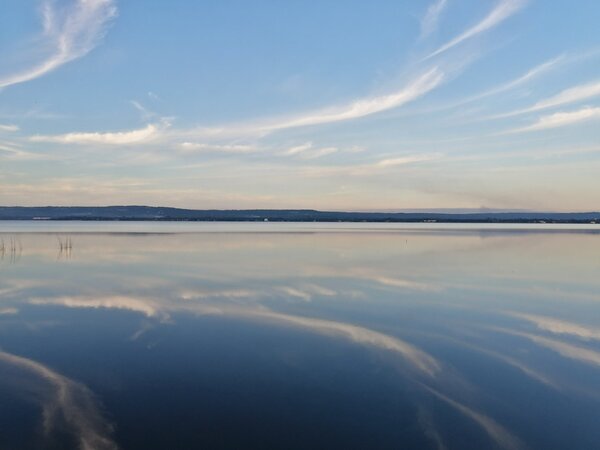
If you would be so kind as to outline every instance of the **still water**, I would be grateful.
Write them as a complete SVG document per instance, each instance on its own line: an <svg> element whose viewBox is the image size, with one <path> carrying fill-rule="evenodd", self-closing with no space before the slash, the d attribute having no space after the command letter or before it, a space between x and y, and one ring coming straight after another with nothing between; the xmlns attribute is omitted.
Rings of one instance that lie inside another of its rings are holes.
<svg viewBox="0 0 600 450"><path fill-rule="evenodd" d="M66 223L0 222L0 449L8 449L478 449L600 449L600 226L412 225Z"/></svg>

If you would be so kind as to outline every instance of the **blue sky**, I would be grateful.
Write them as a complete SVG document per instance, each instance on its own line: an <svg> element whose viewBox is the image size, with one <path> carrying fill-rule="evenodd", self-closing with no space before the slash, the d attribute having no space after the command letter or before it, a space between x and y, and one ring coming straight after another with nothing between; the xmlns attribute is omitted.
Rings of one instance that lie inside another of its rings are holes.
<svg viewBox="0 0 600 450"><path fill-rule="evenodd" d="M3 0L0 12L0 205L85 205L140 204L203 208L306 208L351 210L441 208L483 208L554 210L600 210L600 3L594 0L435 0L391 1L383 0L267 1Z"/></svg>

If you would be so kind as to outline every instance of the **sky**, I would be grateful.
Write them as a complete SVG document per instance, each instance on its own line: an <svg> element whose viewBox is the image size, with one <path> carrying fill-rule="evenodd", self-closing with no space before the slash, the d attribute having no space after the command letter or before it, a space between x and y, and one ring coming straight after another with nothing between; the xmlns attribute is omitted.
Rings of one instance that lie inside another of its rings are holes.
<svg viewBox="0 0 600 450"><path fill-rule="evenodd" d="M235 0L2 0L0 7L0 205L154 205L205 209L262 208L308 208L334 210L493 209L511 210L600 211L600 3L596 0L394 0L253 1Z"/></svg>

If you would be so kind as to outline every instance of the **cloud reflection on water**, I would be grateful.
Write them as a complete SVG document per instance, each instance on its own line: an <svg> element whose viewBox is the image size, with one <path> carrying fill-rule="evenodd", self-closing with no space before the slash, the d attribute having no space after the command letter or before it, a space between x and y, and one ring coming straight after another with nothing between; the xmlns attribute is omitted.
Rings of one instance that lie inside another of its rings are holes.
<svg viewBox="0 0 600 450"><path fill-rule="evenodd" d="M81 450L113 450L119 448L111 437L112 428L103 418L94 395L87 387L64 376L36 361L6 352L0 350L0 363L7 364L34 375L39 380L34 391L39 393L42 410L44 431L47 436L63 428L76 439Z"/></svg>
<svg viewBox="0 0 600 450"><path fill-rule="evenodd" d="M488 416L465 405L443 394L428 386L423 384L422 387L437 398L451 406L472 420L480 426L500 448L507 449L522 449L523 445L520 440L502 426Z"/></svg>
<svg viewBox="0 0 600 450"><path fill-rule="evenodd" d="M515 336L523 337L541 346L549 349L564 357L571 359L593 366L600 367L600 352L578 346L562 341L555 339L529 333L498 327L490 327L490 329L494 330Z"/></svg>
<svg viewBox="0 0 600 450"><path fill-rule="evenodd" d="M362 234L359 240L350 233L280 235L227 233L223 234L148 236L77 235L77 253L69 263L52 261L46 253L35 254L35 246L27 245L28 254L11 275L12 284L1 298L11 300L2 307L23 310L52 306L95 310L101 308L138 313L143 320L127 335L129 340L144 343L152 332L167 322L174 326L182 316L216 316L280 327L288 327L330 338L343 340L377 352L395 371L399 380L416 388L405 396L422 413L424 430L442 449L449 435L436 420L436 410L427 406L419 392L441 401L477 425L500 448L518 448L520 430L508 430L497 417L497 407L507 416L526 414L510 406L492 390L500 386L508 393L513 387L473 369L486 366L492 359L515 370L504 372L519 384L523 376L543 387L540 391L566 395L567 377L556 376L572 359L595 367L600 366L600 353L590 348L542 335L541 331L591 342L599 339L599 328L548 316L543 307L551 301L555 311L571 285L570 266L578 268L576 278L581 288L570 297L579 300L574 309L589 305L587 293L597 292L598 284L594 270L598 247L594 236L542 235L481 236L476 233L422 235ZM563 357L566 361L527 359L502 339L495 339L490 330L520 336ZM535 325L541 334L513 329L506 324L507 316ZM559 289L552 295L531 287L542 285ZM548 258L567 247L565 261ZM583 247L581 254L572 250L572 245ZM27 285L28 279L35 279L35 285ZM26 239L43 241L42 236Z"/></svg>
<svg viewBox="0 0 600 450"><path fill-rule="evenodd" d="M556 334L564 334L573 336L587 341L592 340L600 340L600 328L588 326L576 323L566 321L546 316L513 312L509 315L531 322L541 330Z"/></svg>

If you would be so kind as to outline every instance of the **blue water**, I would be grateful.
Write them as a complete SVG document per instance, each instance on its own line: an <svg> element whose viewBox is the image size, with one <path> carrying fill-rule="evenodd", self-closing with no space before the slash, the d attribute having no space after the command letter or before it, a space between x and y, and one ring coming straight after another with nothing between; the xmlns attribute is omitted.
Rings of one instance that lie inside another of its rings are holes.
<svg viewBox="0 0 600 450"><path fill-rule="evenodd" d="M398 224L298 224L0 222L0 449L50 448L143 449L319 449L480 449L485 448L600 449L600 234L595 226Z"/></svg>

